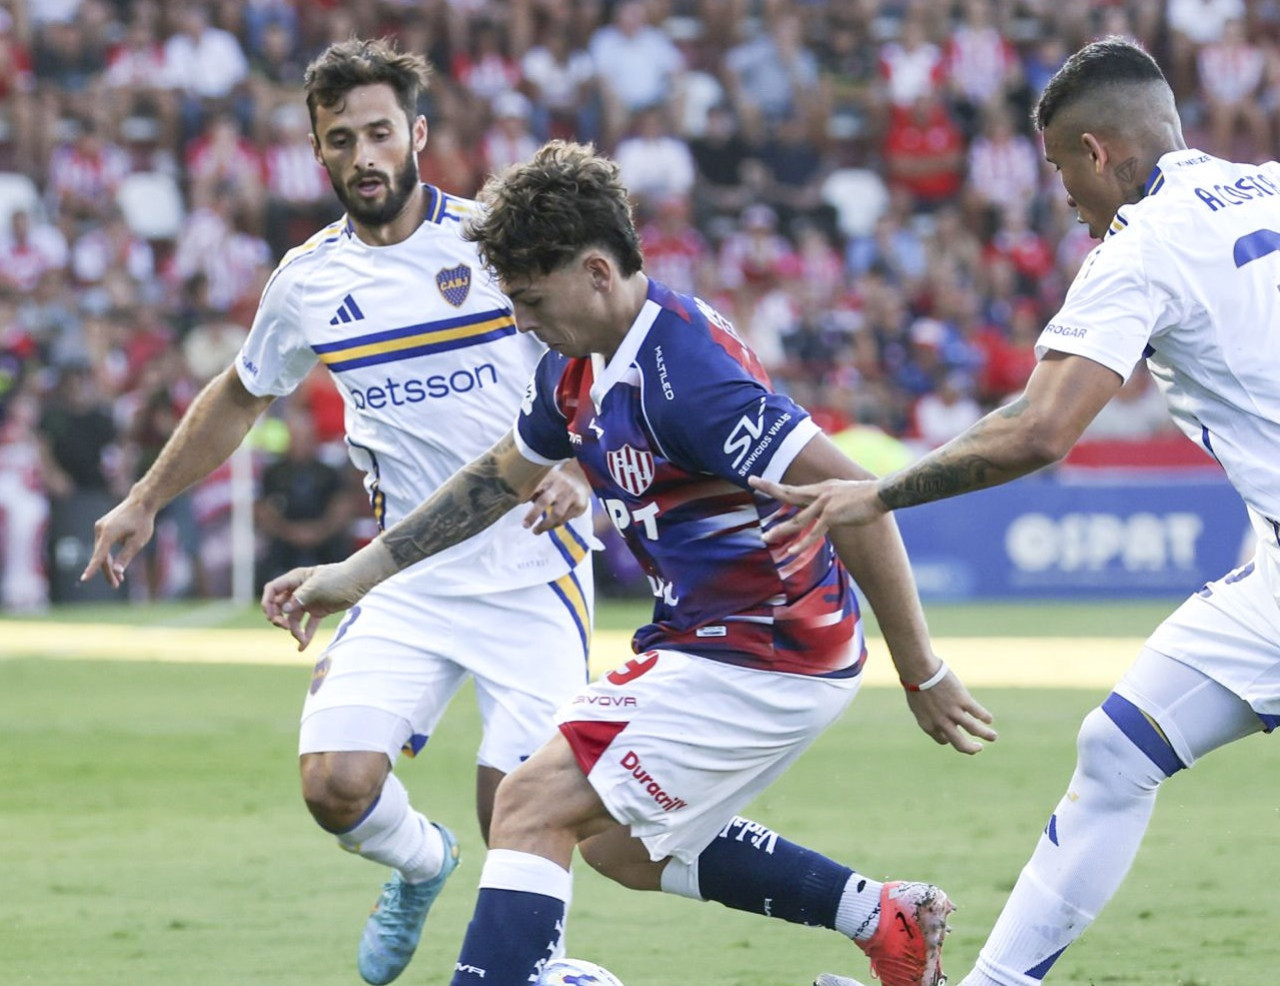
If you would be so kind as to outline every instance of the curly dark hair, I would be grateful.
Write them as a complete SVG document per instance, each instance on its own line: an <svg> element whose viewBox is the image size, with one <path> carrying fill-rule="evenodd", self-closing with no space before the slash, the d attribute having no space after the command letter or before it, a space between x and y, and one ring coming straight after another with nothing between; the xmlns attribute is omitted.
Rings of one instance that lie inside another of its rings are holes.
<svg viewBox="0 0 1280 986"><path fill-rule="evenodd" d="M1110 36L1086 45L1068 58L1046 85L1033 111L1033 120L1038 131L1043 131L1058 113L1085 96L1116 86L1149 84L1155 82L1167 84L1164 74L1152 56L1134 42L1119 36Z"/></svg>
<svg viewBox="0 0 1280 986"><path fill-rule="evenodd" d="M643 269L643 258L626 187L621 183L616 163L598 154L593 145L554 140L543 146L528 163L514 165L488 180L478 196L486 210L465 227L463 237L478 244L482 259L503 281L548 274L566 265L584 249L593 246L609 251L626 277Z"/></svg>
<svg viewBox="0 0 1280 986"><path fill-rule="evenodd" d="M365 85L386 84L392 88L408 120L412 122L418 114L417 106L420 93L428 86L432 71L428 62L420 55L399 51L394 41L387 39L352 39L332 44L307 67L304 77L304 88L313 131L315 127L317 107L333 108L342 102L352 89Z"/></svg>

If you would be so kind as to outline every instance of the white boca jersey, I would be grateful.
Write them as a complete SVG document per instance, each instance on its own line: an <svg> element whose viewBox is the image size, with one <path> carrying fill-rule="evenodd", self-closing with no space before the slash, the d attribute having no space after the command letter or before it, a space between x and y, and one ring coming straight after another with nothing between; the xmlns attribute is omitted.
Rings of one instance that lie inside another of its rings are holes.
<svg viewBox="0 0 1280 986"><path fill-rule="evenodd" d="M475 245L462 239L460 224L477 206L424 185L429 203L426 220L405 242L375 247L360 240L345 217L285 255L265 288L254 323L236 362L240 378L250 393L284 395L294 390L318 360L327 365L344 399L347 441L352 461L362 470L377 521L385 529L400 520L464 465L486 450L513 425L526 387L544 348L536 339L517 333L512 307L480 261ZM481 534L417 564L394 578L421 582L422 592L449 595L514 588L560 579L585 555L592 540L587 516L542 536L522 528L523 505Z"/></svg>
<svg viewBox="0 0 1280 986"><path fill-rule="evenodd" d="M1192 149L1162 155L1139 202L1120 208L1104 241L1086 258L1060 310L1042 332L1036 347L1038 357L1051 350L1086 356L1127 378L1143 356L1182 431L1216 457L1247 505L1264 518L1280 519L1280 164L1233 164Z"/></svg>

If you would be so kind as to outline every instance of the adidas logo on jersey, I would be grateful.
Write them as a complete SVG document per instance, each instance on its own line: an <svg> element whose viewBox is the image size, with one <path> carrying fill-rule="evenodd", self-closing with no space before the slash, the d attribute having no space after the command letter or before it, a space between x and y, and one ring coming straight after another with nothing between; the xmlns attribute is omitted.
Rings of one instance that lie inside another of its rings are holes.
<svg viewBox="0 0 1280 986"><path fill-rule="evenodd" d="M344 298L335 315L330 321L329 325L337 325L341 323L348 323L361 320L365 317L352 296L348 294Z"/></svg>

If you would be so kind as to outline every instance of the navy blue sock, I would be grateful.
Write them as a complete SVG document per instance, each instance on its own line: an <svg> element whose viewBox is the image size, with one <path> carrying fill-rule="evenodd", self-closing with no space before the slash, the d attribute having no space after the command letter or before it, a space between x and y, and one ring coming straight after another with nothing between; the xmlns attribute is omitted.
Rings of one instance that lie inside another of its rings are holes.
<svg viewBox="0 0 1280 986"><path fill-rule="evenodd" d="M527 986L535 970L548 960L562 935L566 902L557 898L529 892L482 887L479 891L473 917L469 925L451 981L451 986Z"/></svg>
<svg viewBox="0 0 1280 986"><path fill-rule="evenodd" d="M852 870L816 852L787 841L765 826L736 816L698 857L698 877L701 896L731 908L778 918L795 923L834 929L837 910Z"/></svg>

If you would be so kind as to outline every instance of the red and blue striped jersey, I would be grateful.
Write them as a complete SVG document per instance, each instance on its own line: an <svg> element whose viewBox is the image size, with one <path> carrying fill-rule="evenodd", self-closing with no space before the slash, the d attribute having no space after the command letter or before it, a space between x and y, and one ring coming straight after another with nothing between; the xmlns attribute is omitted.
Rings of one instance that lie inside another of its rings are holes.
<svg viewBox="0 0 1280 986"><path fill-rule="evenodd" d="M547 353L538 366L517 422L516 435L523 454L537 462L577 458L607 512L647 574L656 597L652 622L636 631L634 649L671 648L746 667L813 675L850 676L860 671L864 650L858 607L848 575L827 540L799 553L764 543L763 533L787 508L749 487L749 476L779 479L818 429L801 407L772 389L766 372L726 319L700 299L678 295L652 280L644 307L611 361Z"/></svg>

